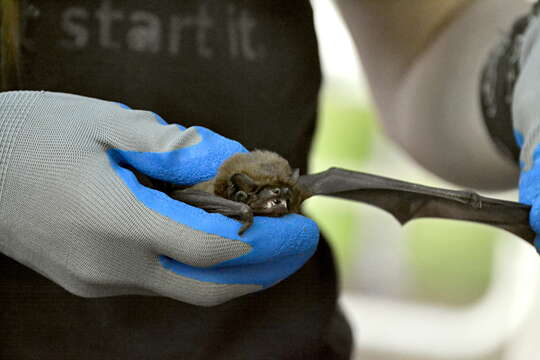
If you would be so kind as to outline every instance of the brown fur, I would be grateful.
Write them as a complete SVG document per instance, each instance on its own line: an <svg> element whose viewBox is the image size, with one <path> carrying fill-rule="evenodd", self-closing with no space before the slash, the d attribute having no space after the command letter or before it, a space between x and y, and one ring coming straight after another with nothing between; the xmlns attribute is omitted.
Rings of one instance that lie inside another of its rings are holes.
<svg viewBox="0 0 540 360"><path fill-rule="evenodd" d="M197 189L214 193L214 194L224 197L232 175L239 173L244 173L254 180L258 186L264 186L269 184L293 187L294 185L291 180L291 176L293 172L287 160L275 153L268 151L260 150L256 150L251 152L237 154L226 160L220 168L218 173L214 179L207 182L196 185Z"/></svg>

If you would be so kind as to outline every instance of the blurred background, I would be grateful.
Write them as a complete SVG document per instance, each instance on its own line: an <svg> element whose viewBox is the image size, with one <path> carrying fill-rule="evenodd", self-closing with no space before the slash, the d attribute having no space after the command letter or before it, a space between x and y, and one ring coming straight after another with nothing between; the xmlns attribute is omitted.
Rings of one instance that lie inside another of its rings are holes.
<svg viewBox="0 0 540 360"><path fill-rule="evenodd" d="M315 219L328 237L338 262L342 291L341 302L354 331L355 343L355 359L384 360L428 360L445 359L466 360L515 360L540 358L540 348L535 337L540 331L540 292L540 263L534 249L512 235L486 226L463 222L429 219L417 220L403 227L387 213L374 207L330 198L315 198L307 202L307 213ZM321 114L310 164L312 172L324 170L333 165L438 187L455 188L421 168L384 136L380 130L358 59L347 31L330 0L312 0L315 15L325 82L321 97ZM512 200L517 200L517 191L504 193L490 193L485 195Z"/></svg>

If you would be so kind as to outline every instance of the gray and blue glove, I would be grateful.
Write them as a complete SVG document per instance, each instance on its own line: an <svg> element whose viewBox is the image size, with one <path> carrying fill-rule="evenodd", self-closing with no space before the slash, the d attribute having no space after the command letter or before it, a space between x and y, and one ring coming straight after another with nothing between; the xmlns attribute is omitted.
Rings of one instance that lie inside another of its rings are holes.
<svg viewBox="0 0 540 360"><path fill-rule="evenodd" d="M540 101L540 21L536 15L531 15L528 19L528 25L520 40L520 47L517 56L519 63L519 75L515 84L512 101L512 116L516 142L521 150L519 158L521 172L519 184L520 201L532 206L530 217L530 223L536 233L540 234ZM536 248L540 253L540 235L537 235L535 242Z"/></svg>
<svg viewBox="0 0 540 360"><path fill-rule="evenodd" d="M222 162L235 153L246 151L243 146L201 127L185 128L167 124L152 112L132 110L113 102L59 93L25 91L0 93L0 251L43 275L75 294L86 297L97 297L127 294L159 295L198 305L212 305L271 286L295 272L309 259L316 249L319 234L317 226L310 219L293 214L280 218L255 217L253 226L241 237L237 233L242 224L219 214L212 214L172 199L164 194L139 184L128 166L154 178L178 184L190 185L213 177Z"/></svg>

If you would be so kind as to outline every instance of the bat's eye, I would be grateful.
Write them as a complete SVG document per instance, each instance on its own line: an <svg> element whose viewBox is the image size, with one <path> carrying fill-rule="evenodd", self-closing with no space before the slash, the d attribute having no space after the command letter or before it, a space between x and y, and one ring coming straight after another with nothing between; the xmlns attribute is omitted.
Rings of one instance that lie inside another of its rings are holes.
<svg viewBox="0 0 540 360"><path fill-rule="evenodd" d="M272 194L277 195L279 195L281 191L280 188L274 188L270 190Z"/></svg>
<svg viewBox="0 0 540 360"><path fill-rule="evenodd" d="M237 191L234 196L234 200L238 202L245 202L247 200L248 196L244 191Z"/></svg>

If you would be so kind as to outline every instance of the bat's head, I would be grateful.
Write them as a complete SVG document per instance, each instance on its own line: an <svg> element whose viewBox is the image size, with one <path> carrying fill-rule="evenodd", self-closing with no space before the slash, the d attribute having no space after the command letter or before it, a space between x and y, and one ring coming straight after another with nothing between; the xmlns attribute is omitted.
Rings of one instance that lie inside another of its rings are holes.
<svg viewBox="0 0 540 360"><path fill-rule="evenodd" d="M231 178L231 185L229 198L232 200L245 203L250 206L255 215L272 216L280 216L297 211L293 208L294 200L294 187L287 183L275 183L261 184L256 181L244 173L236 173ZM296 178L299 176L293 174Z"/></svg>
<svg viewBox="0 0 540 360"><path fill-rule="evenodd" d="M295 187L299 177L299 169L292 170L287 161L280 156L272 152L256 150L250 153L237 154L226 161L222 166L215 180L214 189L216 195L232 200L245 203L250 206L255 215L272 216L279 216L298 211L299 204Z"/></svg>

